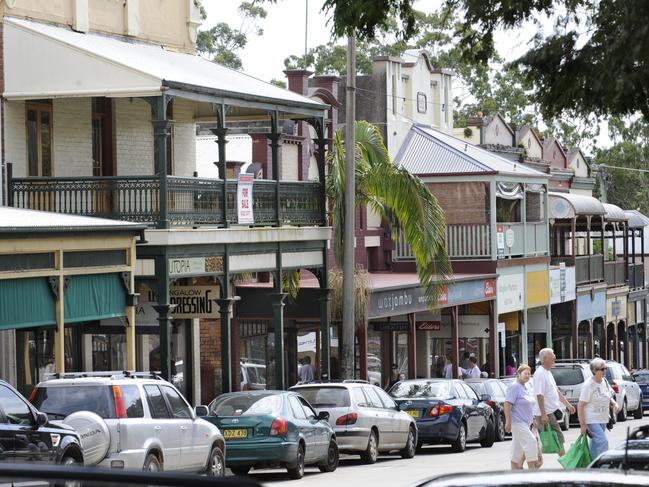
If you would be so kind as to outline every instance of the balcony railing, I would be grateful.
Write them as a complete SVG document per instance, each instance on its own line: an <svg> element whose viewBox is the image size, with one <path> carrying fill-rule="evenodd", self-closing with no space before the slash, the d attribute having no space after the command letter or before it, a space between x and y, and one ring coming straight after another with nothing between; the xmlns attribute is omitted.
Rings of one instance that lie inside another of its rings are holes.
<svg viewBox="0 0 649 487"><path fill-rule="evenodd" d="M446 247L450 259L491 259L491 236L490 229L488 224L467 224L459 225L448 225L446 229L445 237ZM395 244L395 248L393 255L393 260L414 260L414 256L402 233L400 238Z"/></svg>
<svg viewBox="0 0 649 487"><path fill-rule="evenodd" d="M564 262L566 266L575 266L575 277L577 285L604 281L603 266L603 255L583 255L581 256L553 256L551 260L551 265L558 265L562 262Z"/></svg>
<svg viewBox="0 0 649 487"><path fill-rule="evenodd" d="M605 262L604 273L607 286L620 286L626 284L625 269L626 265L624 261L615 261L613 262Z"/></svg>
<svg viewBox="0 0 649 487"><path fill-rule="evenodd" d="M644 268L643 264L639 263L633 264L628 264L628 283L630 288L634 289L643 288L644 286Z"/></svg>
<svg viewBox="0 0 649 487"><path fill-rule="evenodd" d="M117 176L113 177L48 177L8 178L9 204L14 207L145 223L156 227L161 219L166 219L170 226L196 226L201 225L224 226L226 217L223 205L224 180L168 176L166 196L167 215L160 215L160 182L157 176ZM253 206L254 226L286 225L303 226L323 225L322 196L322 185L318 182L255 180L253 184ZM237 182L229 179L225 185L227 200L227 219L232 224L238 224L236 204ZM279 183L279 209L276 203L276 191Z"/></svg>

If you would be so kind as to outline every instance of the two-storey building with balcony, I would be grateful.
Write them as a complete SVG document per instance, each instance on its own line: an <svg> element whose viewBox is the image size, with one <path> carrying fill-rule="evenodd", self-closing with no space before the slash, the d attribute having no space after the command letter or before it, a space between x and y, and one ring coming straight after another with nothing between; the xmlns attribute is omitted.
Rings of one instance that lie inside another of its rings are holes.
<svg viewBox="0 0 649 487"><path fill-rule="evenodd" d="M462 140L428 127L414 125L395 162L421 178L437 197L447 218L447 248L455 272L459 274L486 275L496 278L495 300L491 306L492 317L488 327L471 331L488 335L493 371L498 370L503 374L506 363L521 363L533 358L536 352L550 341L550 313L547 175L508 160ZM399 242L393 254L394 269L407 268L409 258L407 246ZM480 304L458 307L455 313L471 315ZM455 341L455 337L441 335L443 339ZM475 335L464 336L461 329L458 334L462 338L468 338Z"/></svg>
<svg viewBox="0 0 649 487"><path fill-rule="evenodd" d="M76 0L44 4L35 2L2 3L2 72L3 162L6 174L6 202L10 206L136 222L146 225L144 239L138 243L134 281L141 300L135 316L137 369L159 370L197 403L201 398L201 385L213 394L231 389L239 368L232 352L232 319L234 306L244 309L253 303L237 297L233 276L271 275L264 293L273 339L268 348L273 359L266 371L279 389L286 385L284 310L287 296L281 282L286 271L308 269L315 278L316 310L325 337L322 341L322 373L329 372L327 241L331 234L327 226L324 199L324 164L327 145L326 120L328 104L281 89L193 55L198 12L194 1L126 2L92 2ZM262 178L228 179L227 128L243 121L266 125L270 164ZM70 329L87 345L76 350L86 368L99 370L127 368L121 348L124 322L91 319ZM283 179L280 172L281 128L286 121L305 121L314 129L317 180ZM211 122L217 139L218 163L212 174L197 178L196 123ZM69 364L58 361L55 371L73 370Z"/></svg>

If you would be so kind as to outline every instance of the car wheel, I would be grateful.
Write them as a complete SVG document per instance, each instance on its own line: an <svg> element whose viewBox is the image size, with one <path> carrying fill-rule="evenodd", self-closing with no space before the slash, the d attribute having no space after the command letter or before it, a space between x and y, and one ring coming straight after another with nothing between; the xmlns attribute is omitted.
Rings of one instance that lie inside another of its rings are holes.
<svg viewBox="0 0 649 487"><path fill-rule="evenodd" d="M453 451L458 452L462 452L466 450L466 426L462 422L459 427L457 439L452 442L451 446Z"/></svg>
<svg viewBox="0 0 649 487"><path fill-rule="evenodd" d="M236 475L243 476L247 475L250 470L251 466L235 466L237 467L232 467L230 468L232 472Z"/></svg>
<svg viewBox="0 0 649 487"><path fill-rule="evenodd" d="M505 418L501 415L498 416L497 424L495 441L496 441L500 442L505 440L505 434L506 436L505 427Z"/></svg>
<svg viewBox="0 0 649 487"><path fill-rule="evenodd" d="M400 452L401 457L405 459L409 459L415 456L417 446L415 429L411 426L409 429L406 445Z"/></svg>
<svg viewBox="0 0 649 487"><path fill-rule="evenodd" d="M301 443L298 448L295 466L287 468L288 475L292 479L300 479L304 476L305 460L305 448Z"/></svg>
<svg viewBox="0 0 649 487"><path fill-rule="evenodd" d="M73 467L80 466L80 464L74 457L70 456L66 456L61 460L61 465L65 467ZM59 483L54 485L65 487L81 487L82 483L79 481L65 481L67 482Z"/></svg>
<svg viewBox="0 0 649 487"><path fill-rule="evenodd" d="M161 464L159 460L156 455L150 453L146 456L143 468L144 471L162 471L163 469Z"/></svg>
<svg viewBox="0 0 649 487"><path fill-rule="evenodd" d="M369 437L367 449L361 453L361 459L363 463L368 464L372 464L376 463L378 456L378 441L377 436L374 430L372 430Z"/></svg>
<svg viewBox="0 0 649 487"><path fill-rule="evenodd" d="M337 444L335 440L331 440L328 447L327 456L326 460L318 465L319 470L322 472L332 472L336 470L338 466L339 460L339 452Z"/></svg>
<svg viewBox="0 0 649 487"><path fill-rule="evenodd" d="M225 464L224 457L222 452L218 447L214 447L211 452L209 458L206 472L207 476L219 477L225 476Z"/></svg>
<svg viewBox="0 0 649 487"><path fill-rule="evenodd" d="M627 420L628 416L628 411L626 397L619 413L618 414L618 420L619 422L623 422Z"/></svg>
<svg viewBox="0 0 649 487"><path fill-rule="evenodd" d="M638 407L634 412L634 418L637 419L642 419L644 414L643 403L643 398L644 397L640 396Z"/></svg>
<svg viewBox="0 0 649 487"><path fill-rule="evenodd" d="M488 420L485 434L484 438L480 442L480 446L490 448L494 444L495 438L495 426L492 420Z"/></svg>

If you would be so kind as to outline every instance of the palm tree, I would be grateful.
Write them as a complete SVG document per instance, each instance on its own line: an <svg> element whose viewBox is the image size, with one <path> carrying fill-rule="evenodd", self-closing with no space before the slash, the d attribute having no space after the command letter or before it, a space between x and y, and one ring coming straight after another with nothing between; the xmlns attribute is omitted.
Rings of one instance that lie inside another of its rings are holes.
<svg viewBox="0 0 649 487"><path fill-rule="evenodd" d="M435 197L419 178L396 166L391 161L381 135L377 127L365 121L358 121L355 126L356 146L355 162L356 206L369 207L387 222L394 238L403 234L413 253L420 282L431 308L435 307L440 286L449 279L452 272L445 245L446 220L444 214ZM343 248L345 168L345 144L340 132L335 133L333 149L329 156L326 187L330 208L330 216L334 230L334 254L340 266L342 262Z"/></svg>

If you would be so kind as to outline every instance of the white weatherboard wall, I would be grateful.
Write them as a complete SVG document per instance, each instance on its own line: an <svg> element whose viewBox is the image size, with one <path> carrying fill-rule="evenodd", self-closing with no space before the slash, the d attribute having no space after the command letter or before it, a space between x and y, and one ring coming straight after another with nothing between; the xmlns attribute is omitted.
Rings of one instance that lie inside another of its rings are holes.
<svg viewBox="0 0 649 487"><path fill-rule="evenodd" d="M151 121L151 112L150 105L144 101L136 98L117 98L115 102L117 175L150 175L155 173L153 166L154 162L153 127Z"/></svg>
<svg viewBox="0 0 649 487"><path fill-rule="evenodd" d="M26 176L26 155L27 151L26 140L26 124L25 103L22 101L5 101L5 117L4 121L5 129L5 161L9 163L13 163L13 175L16 177L22 177Z"/></svg>
<svg viewBox="0 0 649 487"><path fill-rule="evenodd" d="M298 154L299 146L294 144L284 144L280 147L282 152L281 159L281 180L292 181L298 181Z"/></svg>
<svg viewBox="0 0 649 487"><path fill-rule="evenodd" d="M71 98L69 99L53 99L53 148L52 152L53 162L53 175L66 177L75 176L92 176L92 145L91 122L91 98Z"/></svg>
<svg viewBox="0 0 649 487"><path fill-rule="evenodd" d="M191 177L196 169L196 126L194 120L194 104L188 100L176 99L173 106L174 132L174 175L178 176Z"/></svg>

